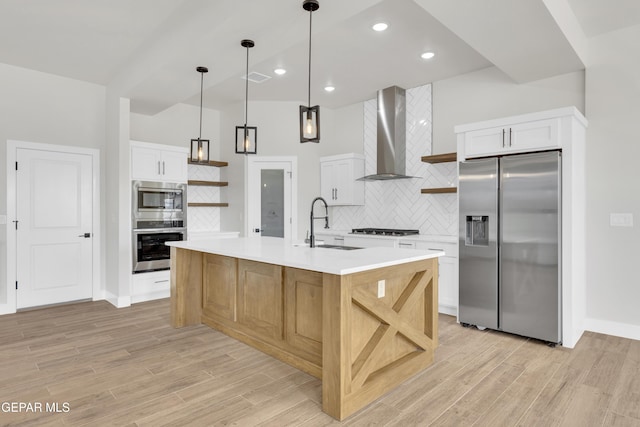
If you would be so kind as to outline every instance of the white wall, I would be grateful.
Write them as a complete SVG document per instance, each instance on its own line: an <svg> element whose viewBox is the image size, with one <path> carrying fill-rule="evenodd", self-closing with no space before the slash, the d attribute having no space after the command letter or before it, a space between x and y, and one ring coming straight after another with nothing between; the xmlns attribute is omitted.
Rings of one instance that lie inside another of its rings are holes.
<svg viewBox="0 0 640 427"><path fill-rule="evenodd" d="M433 83L433 154L456 152L456 140L453 128L457 125L568 106L575 106L584 114L584 72L576 72L524 84L516 84L496 67L490 67L478 71Z"/></svg>
<svg viewBox="0 0 640 427"><path fill-rule="evenodd" d="M129 151L129 127L130 103L128 99L120 97L116 94L108 91L106 103L106 134L107 138L106 155L106 179L103 188L103 195L106 200L104 211L105 224L106 230L105 237L106 245L105 258L103 264L105 270L104 297L116 307L130 306L130 294L131 249L129 179L130 158Z"/></svg>
<svg viewBox="0 0 640 427"><path fill-rule="evenodd" d="M300 144L299 139L299 102L249 102L249 125L258 127L258 139L257 152L259 156L297 156L298 160L298 237L303 236L309 227L308 218L311 201L320 194L319 173L319 158L323 148L339 145L334 134L334 111L325 108L321 108L321 140L320 144L310 143ZM229 180L229 185L222 197L229 201L230 206L223 211L222 220L222 230L228 231L243 230L244 218L244 155L235 154L235 126L243 125L243 105L238 104L223 111L221 122L221 137L224 142L221 149L221 158L230 164L222 174Z"/></svg>
<svg viewBox="0 0 640 427"><path fill-rule="evenodd" d="M638 69L638 53L637 42L640 38L640 26L635 26L588 40L590 62L586 74L586 116L589 121L587 132L587 274L587 329L607 333L628 336L640 339L640 279L636 270L640 255L639 245L640 237L640 172L637 165L640 154L640 87L636 85ZM610 227L609 213L630 213L634 215L634 227Z"/></svg>
<svg viewBox="0 0 640 427"><path fill-rule="evenodd" d="M105 87L13 66L0 63L0 215L9 215L9 224L16 212L8 212L6 188L6 143L8 139L23 141L95 148L103 150L105 145ZM6 248L6 228L0 225L0 304L6 302L6 252L14 248ZM104 156L101 155L101 181L104 182Z"/></svg>
<svg viewBox="0 0 640 427"><path fill-rule="evenodd" d="M323 114L327 110L333 117L333 123L332 134L329 139L322 139L320 146L320 156L327 156L348 153L353 153L364 154L364 128L363 124L364 116L364 103L361 102L333 110L322 109Z"/></svg>
<svg viewBox="0 0 640 427"><path fill-rule="evenodd" d="M200 107L186 104L178 104L153 116L131 113L130 126L130 139L147 142L170 145L189 147L190 140L198 138L200 122ZM220 137L220 111L203 108L202 123L202 138L210 140L210 159L219 159L221 142Z"/></svg>

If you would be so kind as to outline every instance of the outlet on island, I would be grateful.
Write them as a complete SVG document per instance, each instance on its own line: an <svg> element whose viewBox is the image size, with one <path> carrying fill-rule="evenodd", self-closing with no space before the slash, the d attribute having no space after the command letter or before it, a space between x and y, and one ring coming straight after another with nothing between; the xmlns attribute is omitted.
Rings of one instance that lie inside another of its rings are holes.
<svg viewBox="0 0 640 427"><path fill-rule="evenodd" d="M385 295L385 280L379 280L378 283L378 289L377 294L378 298L383 298Z"/></svg>

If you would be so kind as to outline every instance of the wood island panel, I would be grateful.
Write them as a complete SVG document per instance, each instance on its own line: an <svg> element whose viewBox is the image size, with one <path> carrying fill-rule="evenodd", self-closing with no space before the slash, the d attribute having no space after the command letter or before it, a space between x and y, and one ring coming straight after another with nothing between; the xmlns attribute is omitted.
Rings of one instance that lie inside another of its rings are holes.
<svg viewBox="0 0 640 427"><path fill-rule="evenodd" d="M171 322L172 326L177 328L201 323L202 291L202 253L185 249L171 247L170 252L170 268Z"/></svg>
<svg viewBox="0 0 640 427"><path fill-rule="evenodd" d="M340 420L344 419L394 388L432 363L437 342L437 258L341 276L323 275L323 411ZM378 283L381 279L385 281L385 297L378 297Z"/></svg>
<svg viewBox="0 0 640 427"><path fill-rule="evenodd" d="M323 275L317 272L286 267L285 272L285 340L302 356L320 365L322 361L322 297Z"/></svg>
<svg viewBox="0 0 640 427"><path fill-rule="evenodd" d="M238 259L237 301L237 319L238 323L248 328L258 336L279 340L283 340L283 289L282 270L281 266L242 259Z"/></svg>
<svg viewBox="0 0 640 427"><path fill-rule="evenodd" d="M229 257L211 254L204 254L203 259L203 275L202 296L203 314L211 317L225 319L232 321L236 321L237 259Z"/></svg>
<svg viewBox="0 0 640 427"><path fill-rule="evenodd" d="M172 248L172 325L178 327L202 322L310 374L322 379L322 403L324 411L338 420L342 420L363 408L431 364L438 341L437 319L438 259L433 258L341 276L228 257ZM384 281L384 296L378 294L380 281Z"/></svg>

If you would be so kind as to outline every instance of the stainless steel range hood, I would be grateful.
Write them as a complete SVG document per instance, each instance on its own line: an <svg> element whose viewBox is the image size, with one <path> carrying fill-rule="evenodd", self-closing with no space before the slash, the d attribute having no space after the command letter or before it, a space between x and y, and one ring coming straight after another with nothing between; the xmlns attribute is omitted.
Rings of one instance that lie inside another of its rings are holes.
<svg viewBox="0 0 640 427"><path fill-rule="evenodd" d="M393 86L377 92L377 170L376 174L366 176L358 180L367 181L401 179L414 178L405 174L406 166L406 97L405 90L397 86Z"/></svg>

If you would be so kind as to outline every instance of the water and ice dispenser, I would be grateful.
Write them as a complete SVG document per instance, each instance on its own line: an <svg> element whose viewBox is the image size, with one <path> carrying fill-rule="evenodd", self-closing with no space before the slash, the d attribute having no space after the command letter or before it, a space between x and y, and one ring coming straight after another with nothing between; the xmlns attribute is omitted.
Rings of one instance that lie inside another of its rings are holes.
<svg viewBox="0 0 640 427"><path fill-rule="evenodd" d="M489 217L480 215L468 215L466 218L466 225L465 246L489 246Z"/></svg>

